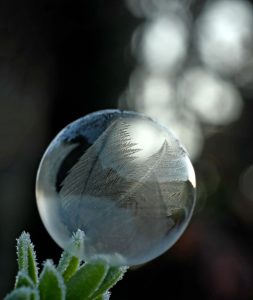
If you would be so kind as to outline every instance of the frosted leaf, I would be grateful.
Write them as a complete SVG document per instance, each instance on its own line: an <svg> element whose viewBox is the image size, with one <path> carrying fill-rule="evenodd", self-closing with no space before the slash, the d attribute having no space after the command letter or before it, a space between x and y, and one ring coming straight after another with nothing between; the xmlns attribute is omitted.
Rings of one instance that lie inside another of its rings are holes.
<svg viewBox="0 0 253 300"><path fill-rule="evenodd" d="M133 265L146 262L156 257L172 246L181 235L189 222L195 203L195 175L191 164L186 152L174 135L167 129L150 119L137 113L114 110L107 110L94 113L77 120L62 130L50 144L42 159L38 172L36 188L37 202L41 217L48 231L55 241L64 249L68 249L72 234L79 229L83 231L85 235L78 254L81 259L89 260L95 257L106 259L113 265Z"/></svg>

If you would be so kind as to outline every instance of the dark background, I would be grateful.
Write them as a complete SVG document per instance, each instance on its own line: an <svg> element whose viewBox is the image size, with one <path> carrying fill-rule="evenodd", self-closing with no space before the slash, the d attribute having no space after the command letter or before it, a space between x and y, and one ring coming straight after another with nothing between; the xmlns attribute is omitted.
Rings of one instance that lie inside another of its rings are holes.
<svg viewBox="0 0 253 300"><path fill-rule="evenodd" d="M133 32L143 20L135 17L127 10L123 1L116 0L70 1L63 0L37 1L27 1L6 0L0 2L0 197L1 201L0 218L0 298L12 288L17 267L15 259L15 238L24 230L30 232L37 251L39 262L52 257L56 262L60 255L61 250L48 235L38 215L34 192L36 172L41 157L48 144L57 133L70 122L90 112L107 108L117 108L117 101L127 86L130 74L137 64L131 53L130 43ZM253 124L252 117L253 107L252 94L243 90L244 107L241 118L236 122L219 130L213 135L205 140L204 148L200 157L195 163L196 173L199 180L199 192L197 209L192 222L184 235L170 251L147 265L128 272L123 281L114 288L111 299L186 299L253 299L253 202L248 202L239 190L240 175L246 167L253 163ZM193 14L198 14L199 5L193 8ZM210 165L215 167L215 173Z"/></svg>

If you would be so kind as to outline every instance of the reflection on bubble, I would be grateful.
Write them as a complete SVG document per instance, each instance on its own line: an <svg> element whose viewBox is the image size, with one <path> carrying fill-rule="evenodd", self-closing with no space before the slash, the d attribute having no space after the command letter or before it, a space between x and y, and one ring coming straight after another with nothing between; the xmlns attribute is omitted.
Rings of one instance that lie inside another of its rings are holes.
<svg viewBox="0 0 253 300"><path fill-rule="evenodd" d="M194 170L186 152L180 142L169 130L143 115L135 113L116 110L107 110L94 113L79 119L64 128L56 137L49 146L43 157L38 172L36 187L37 202L40 214L46 228L57 243L65 249L72 251L68 248L72 234L79 229L83 231L85 235L82 251L74 254L86 260L101 257L108 260L111 265L134 265L144 263L160 255L173 245L182 234L189 222L195 205L195 190L196 184Z"/></svg>
<svg viewBox="0 0 253 300"><path fill-rule="evenodd" d="M136 160L141 161L145 160L145 159L159 151L159 150L162 146L164 141L164 136L159 129L153 126L152 127L152 123L149 123L144 120L140 119L141 120L134 120L129 127L128 131L132 142L136 144L137 145L142 145L142 149L139 152L137 158L136 156Z"/></svg>
<svg viewBox="0 0 253 300"><path fill-rule="evenodd" d="M180 95L186 104L194 110L202 121L215 125L226 125L236 120L240 116L242 109L242 100L238 90L233 85L202 68L193 68L184 73L180 87Z"/></svg>
<svg viewBox="0 0 253 300"><path fill-rule="evenodd" d="M226 0L221 1L209 1L197 24L197 42L201 57L204 63L209 67L224 74L236 75L238 72L242 72L244 68L248 65L249 61L252 61L253 41L253 10L251 5L248 1Z"/></svg>

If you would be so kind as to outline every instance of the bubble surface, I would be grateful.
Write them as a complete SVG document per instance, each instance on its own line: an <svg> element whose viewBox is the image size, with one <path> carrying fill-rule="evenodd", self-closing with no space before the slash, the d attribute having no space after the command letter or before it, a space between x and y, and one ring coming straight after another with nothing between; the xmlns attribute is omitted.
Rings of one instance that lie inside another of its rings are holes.
<svg viewBox="0 0 253 300"><path fill-rule="evenodd" d="M106 259L113 265L135 265L144 263L157 257L171 247L178 239L185 229L191 217L195 203L195 176L193 168L185 150L180 143L170 131L151 119L138 113L115 110L105 110L93 113L77 120L66 127L56 136L47 149L40 164L37 176L36 189L37 204L43 222L49 233L59 246L65 249L69 247L72 235L79 229L84 232L84 242L78 254L82 259L87 260L97 257L102 257Z"/></svg>

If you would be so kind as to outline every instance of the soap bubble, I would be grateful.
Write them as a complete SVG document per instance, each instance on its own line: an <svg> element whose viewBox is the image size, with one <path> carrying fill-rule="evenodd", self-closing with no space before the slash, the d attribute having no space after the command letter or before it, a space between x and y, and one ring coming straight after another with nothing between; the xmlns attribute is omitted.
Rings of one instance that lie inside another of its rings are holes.
<svg viewBox="0 0 253 300"><path fill-rule="evenodd" d="M193 168L185 150L171 132L146 116L137 113L115 110L106 110L93 113L77 120L63 129L50 144L43 157L38 171L36 189L37 205L44 224L52 238L64 249L69 249L72 234L81 229L84 233L83 245L77 255L86 261L95 258L104 258L112 265L135 265L147 262L163 253L175 243L184 231L191 217L195 203L195 176Z"/></svg>

